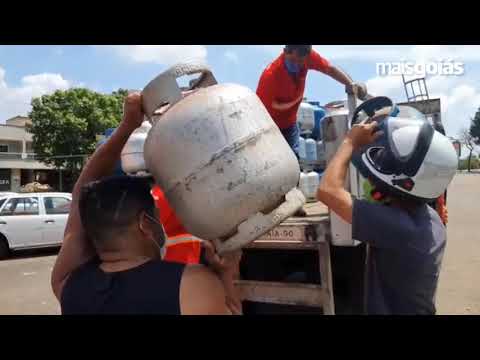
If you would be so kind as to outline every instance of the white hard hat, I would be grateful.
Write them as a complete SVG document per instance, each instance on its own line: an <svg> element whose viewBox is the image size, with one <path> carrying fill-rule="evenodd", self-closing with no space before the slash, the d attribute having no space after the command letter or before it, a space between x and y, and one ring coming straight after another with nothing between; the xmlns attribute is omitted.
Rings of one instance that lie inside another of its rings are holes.
<svg viewBox="0 0 480 360"><path fill-rule="evenodd" d="M379 129L385 133L372 144L357 151L352 158L352 162L362 175L373 183L380 192L418 200L428 202L436 199L443 194L455 175L458 164L457 155L453 146L449 139L434 129L432 125L420 119L393 117L388 114L376 119L379 124Z"/></svg>

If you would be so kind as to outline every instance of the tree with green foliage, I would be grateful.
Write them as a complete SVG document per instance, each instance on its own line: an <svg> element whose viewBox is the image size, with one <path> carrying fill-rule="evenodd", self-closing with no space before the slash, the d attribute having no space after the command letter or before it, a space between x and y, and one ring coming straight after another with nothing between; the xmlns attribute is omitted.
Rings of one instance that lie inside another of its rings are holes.
<svg viewBox="0 0 480 360"><path fill-rule="evenodd" d="M474 148L475 144L474 139L471 133L468 129L463 129L460 134L460 142L469 150L469 154L466 167L469 173L471 170L471 165L472 155ZM459 169L464 170L465 168L461 169L459 166Z"/></svg>
<svg viewBox="0 0 480 360"><path fill-rule="evenodd" d="M103 134L106 129L118 126L122 115L124 98L127 94L126 90L120 90L111 94L101 94L85 88L76 88L63 91L57 91L50 95L44 95L38 98L34 98L31 103L32 109L29 115L33 123L28 129L33 135L33 149L39 160L49 165L59 167L78 175L84 158L73 156L90 155L95 150L96 142L96 135Z"/></svg>
<svg viewBox="0 0 480 360"><path fill-rule="evenodd" d="M470 134L472 137L472 139L476 145L480 145L480 108L479 108L476 113L474 117L471 121L470 130Z"/></svg>

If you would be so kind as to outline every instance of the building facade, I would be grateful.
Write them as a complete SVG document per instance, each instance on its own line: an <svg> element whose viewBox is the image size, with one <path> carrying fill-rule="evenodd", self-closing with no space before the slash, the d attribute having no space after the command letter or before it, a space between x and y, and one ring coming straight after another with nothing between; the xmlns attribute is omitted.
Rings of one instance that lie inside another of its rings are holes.
<svg viewBox="0 0 480 360"><path fill-rule="evenodd" d="M28 117L18 116L7 120L5 124L0 124L0 191L10 191L17 192L21 186L31 182L37 181L43 184L48 184L54 187L58 187L58 171L54 168L36 160L33 152L32 143L32 135L27 131L26 125L32 122Z"/></svg>

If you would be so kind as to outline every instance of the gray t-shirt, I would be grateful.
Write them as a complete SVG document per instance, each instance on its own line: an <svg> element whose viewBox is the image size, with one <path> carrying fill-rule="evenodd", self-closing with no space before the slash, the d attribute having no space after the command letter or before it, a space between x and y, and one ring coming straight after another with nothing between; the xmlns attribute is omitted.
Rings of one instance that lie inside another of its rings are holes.
<svg viewBox="0 0 480 360"><path fill-rule="evenodd" d="M354 239L370 244L369 255L367 265L367 281L366 286L367 304L367 314L436 314L435 298L440 269L446 242L446 230L435 210L426 205L421 206L414 211L410 213L398 208L379 204L370 203L364 200L354 200L353 210L352 233Z"/></svg>

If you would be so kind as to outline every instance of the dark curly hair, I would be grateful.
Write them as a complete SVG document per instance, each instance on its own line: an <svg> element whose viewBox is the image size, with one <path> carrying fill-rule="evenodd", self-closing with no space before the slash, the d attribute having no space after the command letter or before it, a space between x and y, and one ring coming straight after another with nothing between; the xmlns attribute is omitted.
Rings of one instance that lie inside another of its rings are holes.
<svg viewBox="0 0 480 360"><path fill-rule="evenodd" d="M92 182L83 186L81 192L79 202L79 211L82 224L86 231L87 235L93 243L94 247L100 250L105 250L112 247L115 248L114 241L118 234L125 230L128 226L137 221L140 213L144 211L149 215L155 217L155 204L150 192L150 185L147 179L128 176L112 176L101 180Z"/></svg>

